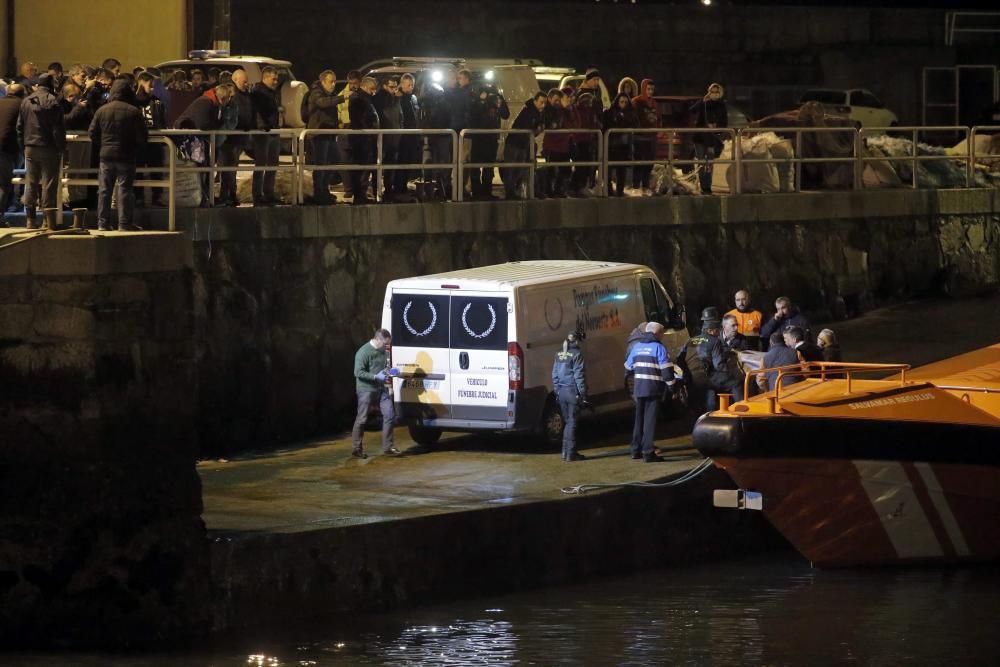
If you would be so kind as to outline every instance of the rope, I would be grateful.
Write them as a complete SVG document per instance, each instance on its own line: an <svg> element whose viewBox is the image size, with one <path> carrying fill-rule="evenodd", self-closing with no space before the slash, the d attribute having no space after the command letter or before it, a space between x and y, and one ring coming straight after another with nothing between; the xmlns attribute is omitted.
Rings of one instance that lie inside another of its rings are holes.
<svg viewBox="0 0 1000 667"><path fill-rule="evenodd" d="M564 487L560 489L562 493L569 495L578 495L593 490L624 487L657 488L663 488L679 486L694 479L711 467L712 463L711 459L705 458L698 465L690 469L678 478L664 482L635 482L584 484L571 487Z"/></svg>

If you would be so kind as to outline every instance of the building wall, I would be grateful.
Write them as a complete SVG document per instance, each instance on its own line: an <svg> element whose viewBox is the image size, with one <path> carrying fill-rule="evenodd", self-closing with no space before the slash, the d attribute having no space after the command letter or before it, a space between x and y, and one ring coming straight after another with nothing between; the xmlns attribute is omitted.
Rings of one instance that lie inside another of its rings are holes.
<svg viewBox="0 0 1000 667"><path fill-rule="evenodd" d="M185 55L187 46L187 0L131 0L127 3L111 0L2 0L15 3L15 53L19 62L34 61L41 69L53 61L60 61L67 69L74 61L97 65L110 56L119 59L127 71L137 66L146 66Z"/></svg>

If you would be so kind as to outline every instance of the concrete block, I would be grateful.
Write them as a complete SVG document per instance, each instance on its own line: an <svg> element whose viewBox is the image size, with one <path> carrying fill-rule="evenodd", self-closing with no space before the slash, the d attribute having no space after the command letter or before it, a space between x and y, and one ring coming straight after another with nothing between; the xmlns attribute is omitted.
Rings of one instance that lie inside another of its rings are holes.
<svg viewBox="0 0 1000 667"><path fill-rule="evenodd" d="M34 306L27 304L1 304L0 309L0 340L13 340L30 338L32 332L32 324L34 317Z"/></svg>
<svg viewBox="0 0 1000 667"><path fill-rule="evenodd" d="M32 325L35 335L44 338L71 339L87 340L93 338L95 327L95 320L93 311L82 308L53 304L37 304L35 309Z"/></svg>

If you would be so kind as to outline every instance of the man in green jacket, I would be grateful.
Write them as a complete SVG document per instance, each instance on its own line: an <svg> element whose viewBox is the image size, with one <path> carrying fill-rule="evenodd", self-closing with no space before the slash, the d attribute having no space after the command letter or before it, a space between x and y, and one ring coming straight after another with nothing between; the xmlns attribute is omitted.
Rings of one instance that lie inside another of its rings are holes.
<svg viewBox="0 0 1000 667"><path fill-rule="evenodd" d="M385 348L391 344L391 333L384 329L378 329L372 339L361 346L355 355L354 372L358 402L357 414L352 433L352 456L359 458L367 458L363 445L363 433L370 405L377 400L383 418L382 437L382 454L400 454L399 450L394 447L393 429L395 421L393 399L386 385L388 362Z"/></svg>

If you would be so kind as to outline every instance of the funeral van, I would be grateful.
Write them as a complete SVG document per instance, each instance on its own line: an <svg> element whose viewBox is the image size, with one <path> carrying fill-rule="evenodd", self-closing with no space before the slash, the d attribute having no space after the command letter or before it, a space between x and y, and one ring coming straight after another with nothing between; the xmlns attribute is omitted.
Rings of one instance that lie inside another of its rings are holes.
<svg viewBox="0 0 1000 667"><path fill-rule="evenodd" d="M668 329L662 340L672 357L688 339L682 307L677 306L651 269L641 265L609 262L556 260L515 262L390 281L386 287L382 324L392 335L393 391L398 423L407 425L415 442L432 446L444 431L526 431L556 442L561 438L562 419L552 393L551 373L554 357L570 331L582 331L589 399L595 409L585 411L583 417L632 406L624 381L624 363L628 336L640 322L658 321Z"/></svg>

